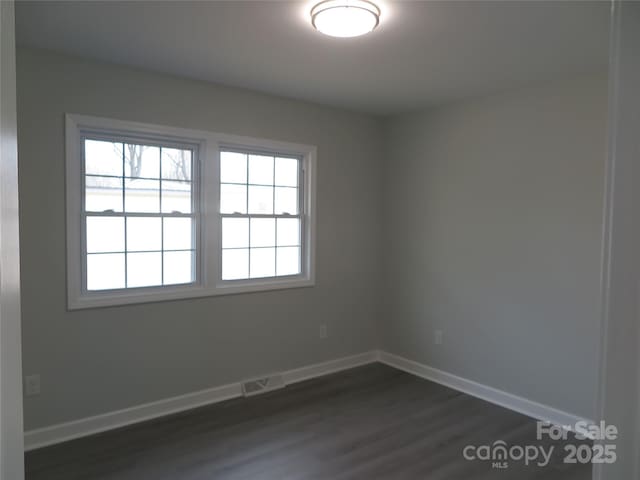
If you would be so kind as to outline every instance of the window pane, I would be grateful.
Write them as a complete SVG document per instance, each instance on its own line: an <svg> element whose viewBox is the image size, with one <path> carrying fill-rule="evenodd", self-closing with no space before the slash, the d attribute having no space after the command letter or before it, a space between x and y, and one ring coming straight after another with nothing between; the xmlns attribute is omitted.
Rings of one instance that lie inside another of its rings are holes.
<svg viewBox="0 0 640 480"><path fill-rule="evenodd" d="M256 155L249 155L249 184L273 185L274 175L274 161L273 157Z"/></svg>
<svg viewBox="0 0 640 480"><path fill-rule="evenodd" d="M129 217L127 220L127 251L146 251L161 250L161 218L156 218Z"/></svg>
<svg viewBox="0 0 640 480"><path fill-rule="evenodd" d="M159 213L160 201L159 189L160 187L160 182L155 180L125 179L125 211L130 212L142 212Z"/></svg>
<svg viewBox="0 0 640 480"><path fill-rule="evenodd" d="M249 246L249 219L243 218L223 218L222 223L222 248L245 248Z"/></svg>
<svg viewBox="0 0 640 480"><path fill-rule="evenodd" d="M221 186L221 213L247 213L247 186L223 184Z"/></svg>
<svg viewBox="0 0 640 480"><path fill-rule="evenodd" d="M122 143L117 143L104 141L90 140L85 140L85 174L112 176L117 176L121 177L123 173Z"/></svg>
<svg viewBox="0 0 640 480"><path fill-rule="evenodd" d="M277 249L277 276L290 275L295 275L300 273L300 247L286 247Z"/></svg>
<svg viewBox="0 0 640 480"><path fill-rule="evenodd" d="M220 179L221 183L247 183L247 155L233 152L223 152L221 154Z"/></svg>
<svg viewBox="0 0 640 480"><path fill-rule="evenodd" d="M122 190L123 182L121 178L91 176L85 178L85 211L103 212L110 210L117 212L122 212L123 208L123 192Z"/></svg>
<svg viewBox="0 0 640 480"><path fill-rule="evenodd" d="M275 246L275 227L276 223L274 218L251 218L250 243L250 247L271 247Z"/></svg>
<svg viewBox="0 0 640 480"><path fill-rule="evenodd" d="M161 252L152 252L148 253L127 253L127 288L137 287L156 286L162 284L162 256Z"/></svg>
<svg viewBox="0 0 640 480"><path fill-rule="evenodd" d="M162 212L167 213L177 212L184 213L191 213L192 209L191 194L191 182L183 182L162 180Z"/></svg>
<svg viewBox="0 0 640 480"><path fill-rule="evenodd" d="M187 181L191 181L192 159L192 154L191 150L175 149L162 147L161 159L162 179L169 179Z"/></svg>
<svg viewBox="0 0 640 480"><path fill-rule="evenodd" d="M278 214L286 213L294 215L298 213L298 188L280 187L275 187L275 213Z"/></svg>
<svg viewBox="0 0 640 480"><path fill-rule="evenodd" d="M273 214L273 187L253 186L249 186L249 208L248 210L250 214Z"/></svg>
<svg viewBox="0 0 640 480"><path fill-rule="evenodd" d="M275 276L275 248L256 248L250 250L250 278L270 277Z"/></svg>
<svg viewBox="0 0 640 480"><path fill-rule="evenodd" d="M234 249L230 250L222 250L222 280L248 279L249 254L249 249Z"/></svg>
<svg viewBox="0 0 640 480"><path fill-rule="evenodd" d="M133 178L159 178L160 174L160 147L129 144L124 143L125 157L125 176Z"/></svg>
<svg viewBox="0 0 640 480"><path fill-rule="evenodd" d="M287 219L279 218L277 221L277 246L296 246L300 245L300 220L296 218L292 219Z"/></svg>
<svg viewBox="0 0 640 480"><path fill-rule="evenodd" d="M284 158L276 158L275 169L275 184L280 186L298 187L299 163L298 159Z"/></svg>
<svg viewBox="0 0 640 480"><path fill-rule="evenodd" d="M107 252L122 252L125 250L124 237L124 217L87 217L86 222L86 244L88 253Z"/></svg>
<svg viewBox="0 0 640 480"><path fill-rule="evenodd" d="M164 285L191 283L195 281L195 272L193 267L194 261L194 251L186 251L182 252L164 252Z"/></svg>
<svg viewBox="0 0 640 480"><path fill-rule="evenodd" d="M91 254L87 255L87 290L91 291L94 290L119 289L125 287L125 255L121 253L119 254Z"/></svg>
<svg viewBox="0 0 640 480"><path fill-rule="evenodd" d="M192 218L164 218L164 250L189 250L194 248L193 241L193 235Z"/></svg>

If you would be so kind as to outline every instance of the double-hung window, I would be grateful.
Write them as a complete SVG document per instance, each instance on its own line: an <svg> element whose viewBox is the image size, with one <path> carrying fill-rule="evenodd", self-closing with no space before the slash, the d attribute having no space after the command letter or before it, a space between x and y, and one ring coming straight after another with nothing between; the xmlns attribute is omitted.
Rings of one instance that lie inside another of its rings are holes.
<svg viewBox="0 0 640 480"><path fill-rule="evenodd" d="M315 147L220 134L73 115L67 115L67 233L68 304L71 309L305 286L314 284L314 187Z"/></svg>
<svg viewBox="0 0 640 480"><path fill-rule="evenodd" d="M270 277L283 277L300 275L302 271L302 248L301 235L304 219L300 208L304 202L302 185L304 172L301 158L237 150L223 149L220 154L220 210L222 217L222 280L243 280Z"/></svg>
<svg viewBox="0 0 640 480"><path fill-rule="evenodd" d="M125 136L114 136L86 133L80 137L84 170L82 175L83 201L81 217L84 286L87 292L189 284L195 283L199 274L196 261L199 244L198 233L200 204L193 181L193 174L197 175L197 147L193 145Z"/></svg>

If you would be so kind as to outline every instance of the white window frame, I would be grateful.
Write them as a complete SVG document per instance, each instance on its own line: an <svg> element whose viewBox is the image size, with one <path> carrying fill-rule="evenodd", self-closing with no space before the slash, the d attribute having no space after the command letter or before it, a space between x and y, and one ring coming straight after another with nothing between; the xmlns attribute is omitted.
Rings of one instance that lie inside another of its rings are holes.
<svg viewBox="0 0 640 480"><path fill-rule="evenodd" d="M68 310L231 294L314 286L315 282L316 166L317 149L313 146L241 136L73 114L66 114L66 123L67 302ZM82 137L92 133L152 139L193 145L198 152L194 157L193 192L199 197L200 205L197 250L197 272L195 284L96 291L85 291L83 275L84 268L82 206L83 197ZM302 194L301 271L299 275L242 280L222 280L222 251L220 201L220 149L248 150L277 155L297 156L302 161Z"/></svg>

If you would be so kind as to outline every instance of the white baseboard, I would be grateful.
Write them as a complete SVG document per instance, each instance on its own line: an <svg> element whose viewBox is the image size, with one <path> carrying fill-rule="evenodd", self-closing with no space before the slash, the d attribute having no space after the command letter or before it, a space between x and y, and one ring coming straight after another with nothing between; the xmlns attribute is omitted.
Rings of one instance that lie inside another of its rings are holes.
<svg viewBox="0 0 640 480"><path fill-rule="evenodd" d="M473 381L382 351L372 351L282 372L285 385L291 384L378 361L392 367L523 414L536 419L545 421L561 426L575 425L579 421L593 422L580 417ZM238 397L242 396L241 383L237 382L116 411L25 432L25 450L27 451L102 432Z"/></svg>
<svg viewBox="0 0 640 480"><path fill-rule="evenodd" d="M548 422L561 427L569 427L574 426L579 422L587 422L593 425L593 421L513 394L487 386L399 356L382 351L378 351L378 361L387 365L467 394L523 414L538 420Z"/></svg>
<svg viewBox="0 0 640 480"><path fill-rule="evenodd" d="M242 396L241 383L238 382L153 402L95 416L25 432L24 439L26 451L32 450L43 447L152 419ZM377 351L372 351L282 372L285 384L290 384L321 376L370 363L377 361Z"/></svg>

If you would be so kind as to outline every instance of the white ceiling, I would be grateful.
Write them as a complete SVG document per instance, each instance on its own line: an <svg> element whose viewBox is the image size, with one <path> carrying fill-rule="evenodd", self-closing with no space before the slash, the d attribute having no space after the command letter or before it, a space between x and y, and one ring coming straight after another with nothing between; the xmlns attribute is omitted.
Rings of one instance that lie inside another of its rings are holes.
<svg viewBox="0 0 640 480"><path fill-rule="evenodd" d="M283 1L220 1L40 2L18 1L16 16L18 45L55 50L115 63L119 63L377 114L391 114L477 95L483 95L555 77L604 70L607 62L609 5L604 1L394 1L384 0L381 26L371 34L359 38L341 39L326 37L313 30L307 18L310 3Z"/></svg>

